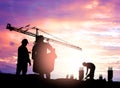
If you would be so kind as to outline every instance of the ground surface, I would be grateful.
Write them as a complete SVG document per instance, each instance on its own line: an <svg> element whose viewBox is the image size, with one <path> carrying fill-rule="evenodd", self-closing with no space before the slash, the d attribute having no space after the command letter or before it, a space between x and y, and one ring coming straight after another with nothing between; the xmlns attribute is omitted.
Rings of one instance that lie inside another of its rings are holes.
<svg viewBox="0 0 120 88"><path fill-rule="evenodd" d="M104 80L91 80L93 81L89 80L83 81L71 79L62 79L64 78L59 79L55 79L45 80L47 79L42 80L38 77L40 76L35 74L30 74L23 77L24 76L19 76L19 77L13 74L9 74L1 73L0 76L0 83L1 87L11 87L9 88L14 87L18 88L16 87L23 88L23 87L26 88L24 87L31 88L38 88L36 87L41 88L120 88L120 82L108 82Z"/></svg>

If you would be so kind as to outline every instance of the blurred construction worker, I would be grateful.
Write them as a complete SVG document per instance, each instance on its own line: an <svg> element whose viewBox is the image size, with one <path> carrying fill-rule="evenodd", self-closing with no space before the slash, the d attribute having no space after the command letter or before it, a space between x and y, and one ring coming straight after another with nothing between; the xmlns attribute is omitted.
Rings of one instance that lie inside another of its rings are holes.
<svg viewBox="0 0 120 88"><path fill-rule="evenodd" d="M49 43L44 41L44 37L41 35L39 36L37 36L36 39L35 43L32 49L32 53L33 65L33 72L38 73L40 76L40 78L44 79L44 74L48 80L49 78L50 80L50 74L54 69L54 61L56 58L55 50Z"/></svg>
<svg viewBox="0 0 120 88"><path fill-rule="evenodd" d="M82 65L86 67L86 75L85 79L94 79L95 67L95 65L93 63L89 62L85 62L81 63L84 64Z"/></svg>

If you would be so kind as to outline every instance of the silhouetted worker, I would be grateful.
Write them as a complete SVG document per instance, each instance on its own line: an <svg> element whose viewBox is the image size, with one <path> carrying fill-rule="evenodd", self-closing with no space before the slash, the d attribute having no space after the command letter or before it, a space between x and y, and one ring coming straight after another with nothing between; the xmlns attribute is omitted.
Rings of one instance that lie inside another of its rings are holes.
<svg viewBox="0 0 120 88"><path fill-rule="evenodd" d="M41 34L40 36L37 36L36 39L35 43L33 47L32 52L33 66L33 72L38 73L39 73L41 79L42 78L43 80L44 76L45 75L47 79L50 79L50 74L54 69L54 62L56 58L57 57L55 53L55 49L47 42L44 42L44 38Z"/></svg>
<svg viewBox="0 0 120 88"><path fill-rule="evenodd" d="M86 75L85 79L89 79L87 78L91 79L94 79L95 66L93 63L89 62L83 62L83 66L84 66L88 69L86 71ZM89 72L88 73L88 71L89 71Z"/></svg>
<svg viewBox="0 0 120 88"><path fill-rule="evenodd" d="M26 75L28 67L28 62L30 66L31 64L31 60L30 62L29 54L28 50L26 46L28 44L28 40L27 39L23 39L21 43L22 43L21 46L18 47L18 57L17 62L16 75L20 75L21 71L22 73L22 75Z"/></svg>

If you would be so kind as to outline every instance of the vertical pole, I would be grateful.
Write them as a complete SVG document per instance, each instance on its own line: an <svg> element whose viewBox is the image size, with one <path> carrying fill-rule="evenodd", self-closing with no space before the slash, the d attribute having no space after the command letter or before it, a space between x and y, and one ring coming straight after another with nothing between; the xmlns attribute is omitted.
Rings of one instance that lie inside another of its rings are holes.
<svg viewBox="0 0 120 88"><path fill-rule="evenodd" d="M36 41L38 34L39 36L38 30L40 29L36 28L36 35L35 39Z"/></svg>
<svg viewBox="0 0 120 88"><path fill-rule="evenodd" d="M82 81L84 77L84 72L83 67L80 67L79 72L79 80Z"/></svg>
<svg viewBox="0 0 120 88"><path fill-rule="evenodd" d="M112 67L108 67L108 80L109 82L112 81L113 75L113 71Z"/></svg>

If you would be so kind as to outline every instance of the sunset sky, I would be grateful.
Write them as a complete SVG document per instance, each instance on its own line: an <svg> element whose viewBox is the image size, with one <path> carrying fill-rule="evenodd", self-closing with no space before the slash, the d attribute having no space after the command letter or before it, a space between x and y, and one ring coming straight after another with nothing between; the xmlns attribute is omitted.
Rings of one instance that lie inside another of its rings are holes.
<svg viewBox="0 0 120 88"><path fill-rule="evenodd" d="M14 74L16 69L17 53L17 48L21 45L21 41L23 38L27 38L29 42L28 46L28 48L30 52L34 43L35 39L34 37L13 31L9 31L6 27L7 23L9 23L13 26L17 28L24 27L29 24L31 28L35 26L36 27L40 29L38 34L42 34L46 37L61 41L63 40L71 44L79 47L82 48L82 51L73 48L68 46L59 44L54 42L50 42L50 43L56 50L57 57L55 61L55 65L54 70L51 74L53 79L60 78L65 78L68 73L69 75L73 74L75 78L78 78L78 72L80 67L83 67L81 63L85 61L88 62L93 62L96 66L95 75L95 79L98 79L101 74L103 75L103 78L107 79L107 73L108 67L112 67L114 75L113 76L113 80L118 81L120 81L120 0L0 0L0 72L6 73L10 73ZM32 65L29 69L28 74L32 74ZM35 29L30 29L27 31L34 33L35 33ZM45 31L47 33L45 33L41 31Z"/></svg>

